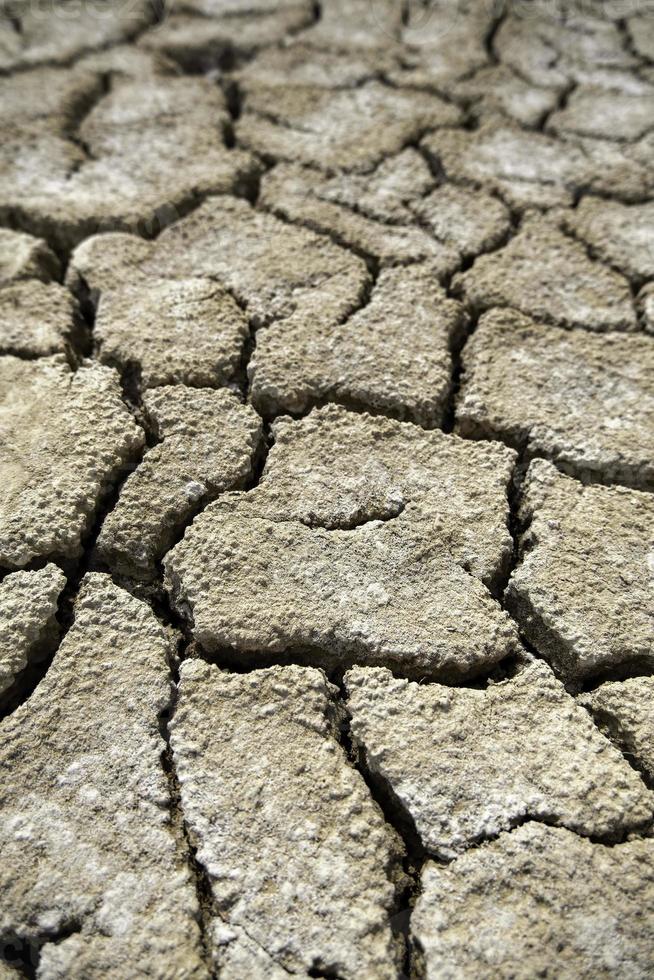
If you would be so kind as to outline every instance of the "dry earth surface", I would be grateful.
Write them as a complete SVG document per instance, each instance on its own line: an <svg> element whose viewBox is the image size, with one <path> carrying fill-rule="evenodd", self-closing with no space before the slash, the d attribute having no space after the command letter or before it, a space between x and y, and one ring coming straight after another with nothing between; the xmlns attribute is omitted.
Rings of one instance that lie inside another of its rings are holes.
<svg viewBox="0 0 654 980"><path fill-rule="evenodd" d="M0 978L222 980L328 977L332 980L643 979L654 976L654 0L116 0L0 0Z"/></svg>

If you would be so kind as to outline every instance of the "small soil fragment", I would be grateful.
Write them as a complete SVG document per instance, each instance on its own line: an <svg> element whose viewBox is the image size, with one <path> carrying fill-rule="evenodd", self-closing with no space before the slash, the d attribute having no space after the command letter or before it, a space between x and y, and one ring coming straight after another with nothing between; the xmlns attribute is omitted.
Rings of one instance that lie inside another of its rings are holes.
<svg viewBox="0 0 654 980"><path fill-rule="evenodd" d="M493 119L497 113L501 113L512 121L526 127L537 127L545 116L555 109L563 87L555 88L536 86L518 76L505 66L499 65L483 68L468 79L463 80L455 86L454 91L456 95L473 101L472 111L479 120Z"/></svg>
<svg viewBox="0 0 654 980"><path fill-rule="evenodd" d="M126 480L117 504L104 521L96 546L99 557L117 572L147 579L155 574L157 562L170 547L188 521L204 503L226 490L242 487L251 476L253 461L261 436L261 422L255 413L230 392L174 386L154 389L145 395L144 405L149 421L161 442L147 452L141 464Z"/></svg>
<svg viewBox="0 0 654 980"><path fill-rule="evenodd" d="M422 872L422 890L412 918L412 931L426 980L491 976L505 980L520 980L549 975L580 978L647 977L654 968L654 927L647 911L654 903L654 840L634 840L612 847L592 843L565 829L532 823L466 854L446 868L430 862Z"/></svg>
<svg viewBox="0 0 654 980"><path fill-rule="evenodd" d="M461 393L456 406L456 428L461 434L478 438L499 438L526 450L528 455L544 455L575 475L630 484L645 489L654 488L654 345L649 337L609 333L595 336L585 331L567 331L536 323L512 310L495 310L482 317L477 330L464 349Z"/></svg>
<svg viewBox="0 0 654 980"><path fill-rule="evenodd" d="M181 383L199 386L224 385L233 380L240 366L249 331L247 318L231 295L206 276L171 280L153 279L139 285L127 283L102 292L93 329L99 361L135 372L142 388Z"/></svg>
<svg viewBox="0 0 654 980"><path fill-rule="evenodd" d="M612 140L636 140L654 127L654 86L648 95L636 96L589 87L580 86L572 94L565 108L553 114L548 121L548 129L556 133L569 133Z"/></svg>
<svg viewBox="0 0 654 980"><path fill-rule="evenodd" d="M464 320L461 304L447 298L445 293L437 284L437 268L428 263L384 271L374 287L368 304L341 324L336 325L318 318L308 323L302 317L290 316L258 334L256 351L248 366L253 404L265 417L285 412L300 413L314 402L333 401L368 409L433 428L442 421L450 388L452 365L451 348L462 336Z"/></svg>
<svg viewBox="0 0 654 980"><path fill-rule="evenodd" d="M411 204L411 210L432 232L437 239L457 251L463 259L497 247L509 232L511 225L507 209L498 199L482 192L446 184L438 187L429 194Z"/></svg>
<svg viewBox="0 0 654 980"><path fill-rule="evenodd" d="M654 278L654 202L644 204L624 205L619 203L586 196L576 210L565 215L565 223L604 261L618 268L626 275L638 281Z"/></svg>
<svg viewBox="0 0 654 980"><path fill-rule="evenodd" d="M519 518L528 525L522 537L523 559L511 577L506 595L507 603L527 638L565 680L575 681L625 666L641 665L651 669L654 664L654 639L651 627L651 570L653 541L654 495L619 487L586 486L558 472L551 464L537 459L530 466Z"/></svg>
<svg viewBox="0 0 654 980"><path fill-rule="evenodd" d="M122 402L118 377L113 370L88 362L74 374L61 356L30 362L7 356L0 358L0 461L4 476L0 496L0 566L21 567L36 558L77 558L82 552L82 540L104 494L139 455L143 442L143 434Z"/></svg>
<svg viewBox="0 0 654 980"><path fill-rule="evenodd" d="M37 661L52 651L59 635L59 628L55 617L59 596L66 583L65 575L56 565L50 564L37 571L19 571L6 576L0 583L0 703L4 700L20 673L29 664Z"/></svg>
<svg viewBox="0 0 654 980"><path fill-rule="evenodd" d="M450 859L467 848L526 819L540 819L587 836L611 840L647 824L654 814L654 798L618 751L598 731L586 713L577 706L545 664L535 661L526 663L514 677L491 685L485 690L447 688L437 684L422 685L394 678L388 670L355 668L345 676L353 739L363 751L368 771L388 787L415 824L425 849L441 859Z"/></svg>
<svg viewBox="0 0 654 980"><path fill-rule="evenodd" d="M35 279L16 282L0 288L0 354L13 354L23 357L38 357L61 353L73 360L75 348L82 338L81 316L74 298L68 290L56 283L45 283Z"/></svg>
<svg viewBox="0 0 654 980"><path fill-rule="evenodd" d="M594 331L633 330L638 326L628 281L620 274L588 258L584 246L568 237L548 218L526 219L519 232L503 249L477 259L468 271L454 277L453 286L455 292L463 295L470 306L478 313L494 307L512 307L539 320L568 328L579 327Z"/></svg>
<svg viewBox="0 0 654 980"><path fill-rule="evenodd" d="M650 783L654 783L654 677L637 677L618 682L607 682L593 691L578 697L579 702L588 709L603 732L616 743L632 764L643 772Z"/></svg>

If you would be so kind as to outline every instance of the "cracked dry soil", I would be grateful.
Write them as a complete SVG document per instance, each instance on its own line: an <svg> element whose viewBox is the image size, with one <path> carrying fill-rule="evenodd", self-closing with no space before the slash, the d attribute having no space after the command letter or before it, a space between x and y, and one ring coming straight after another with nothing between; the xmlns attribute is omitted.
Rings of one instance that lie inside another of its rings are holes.
<svg viewBox="0 0 654 980"><path fill-rule="evenodd" d="M76 978L422 980L566 978L644 980L654 974L654 8L653 0L173 0L0 2L0 978Z"/></svg>

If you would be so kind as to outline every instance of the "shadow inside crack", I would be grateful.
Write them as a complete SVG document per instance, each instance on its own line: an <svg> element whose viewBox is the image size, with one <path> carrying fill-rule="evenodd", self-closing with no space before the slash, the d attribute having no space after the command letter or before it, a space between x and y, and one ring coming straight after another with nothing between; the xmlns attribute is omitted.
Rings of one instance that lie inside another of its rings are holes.
<svg viewBox="0 0 654 980"><path fill-rule="evenodd" d="M5 964L19 975L31 979L38 976L42 950L46 944L59 944L71 936L80 933L82 928L81 922L75 919L71 919L54 932L41 934L31 937L23 937L12 931L0 934L0 967Z"/></svg>

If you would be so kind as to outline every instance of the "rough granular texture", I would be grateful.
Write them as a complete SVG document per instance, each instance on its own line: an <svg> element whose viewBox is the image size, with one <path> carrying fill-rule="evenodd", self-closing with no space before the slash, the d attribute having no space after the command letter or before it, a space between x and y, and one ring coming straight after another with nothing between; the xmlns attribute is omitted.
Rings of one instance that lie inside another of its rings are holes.
<svg viewBox="0 0 654 980"><path fill-rule="evenodd" d="M431 94L394 89L372 80L357 88L332 91L313 86L281 86L249 92L245 100L244 113L237 126L238 143L266 158L301 163L332 173L338 171L368 171L391 153L397 152L428 130L461 122L461 113L456 107Z"/></svg>
<svg viewBox="0 0 654 980"><path fill-rule="evenodd" d="M429 260L437 280L441 280L458 268L459 256L455 249L434 237L429 227L418 225L411 206L418 206L424 193L435 183L426 163L414 149L408 149L383 160L370 174L339 173L333 176L317 175L312 169L289 164L279 164L263 177L260 202L266 209L283 218L327 234L337 241L383 266L400 265Z"/></svg>
<svg viewBox="0 0 654 980"><path fill-rule="evenodd" d="M0 583L0 704L5 697L21 672L29 664L42 658L54 649L59 635L59 628L55 617L57 610L59 596L67 581L62 571L52 563L37 571L19 571L6 576Z"/></svg>
<svg viewBox="0 0 654 980"><path fill-rule="evenodd" d="M73 297L68 290L56 283L44 283L36 278L12 283L0 288L0 354L13 354L24 357L38 357L61 353L70 357L75 346L82 342L80 315Z"/></svg>
<svg viewBox="0 0 654 980"><path fill-rule="evenodd" d="M511 460L504 449L494 449L496 459L503 457L504 483L483 469L490 461L487 448L468 448L453 437L425 433L411 425L353 415L332 407L295 426L296 433L277 428L283 461L285 446L290 444L289 460L270 468L257 491L222 498L206 509L165 559L167 586L178 609L192 621L195 638L209 651L229 647L239 662L265 662L271 655L343 665L354 662L391 665L402 674L457 678L493 664L515 649L516 637L510 620L470 569L490 578L502 565L506 547L506 490ZM299 497L287 476L299 477L294 459L302 442L309 447L313 438L317 441L309 459L309 479ZM434 452L441 442L443 459L459 457L460 481L440 485ZM326 443L324 461L320 462L322 435L338 453L337 437L351 432L351 458L342 463ZM472 483L469 465L480 449L478 483ZM398 452L411 456L413 465L402 475ZM322 515L313 509L313 494L323 496ZM467 522L476 511L481 523L472 532ZM495 506L495 515L486 515L486 508Z"/></svg>
<svg viewBox="0 0 654 980"><path fill-rule="evenodd" d="M590 842L566 830L531 823L463 856L446 868L428 862L422 873L422 889L412 919L412 933L426 978L475 978L481 975L524 980L541 974L590 979L620 976L639 978L648 976L654 967L653 928L649 911L654 901L654 841L637 839L611 848Z"/></svg>
<svg viewBox="0 0 654 980"><path fill-rule="evenodd" d="M0 286L14 281L28 279L36 279L46 282L58 278L60 271L59 261L44 241L23 233L0 228Z"/></svg>
<svg viewBox="0 0 654 980"><path fill-rule="evenodd" d="M294 314L305 318L328 317L336 323L358 308L369 285L370 277L362 260L311 231L290 226L238 199L218 196L211 198L189 216L167 229L153 242L122 234L94 236L78 248L72 257L68 280L75 289L83 284L94 294L113 289L126 279L147 288L151 280L179 280L198 278L215 281L234 296L252 324L257 327Z"/></svg>
<svg viewBox="0 0 654 980"><path fill-rule="evenodd" d="M199 951L198 908L188 872L178 851L168 814L170 794L160 757L164 747L157 720L169 703L168 640L149 608L112 584L107 576L89 575L76 602L75 623L63 641L46 676L29 699L0 725L0 802L3 854L0 870L0 933L40 956L39 975L48 978L71 976L101 977L115 971L126 977L149 975L205 976Z"/></svg>
<svg viewBox="0 0 654 980"><path fill-rule="evenodd" d="M123 573L146 578L154 575L156 562L167 551L193 515L201 506L225 490L242 487L251 476L253 462L261 434L261 421L252 409L241 404L237 396L229 392L187 388L181 385L154 389L147 394L143 402L150 424L160 442L148 451L137 469L130 474L121 490L117 504L104 521L96 546L98 554L111 568Z"/></svg>
<svg viewBox="0 0 654 980"><path fill-rule="evenodd" d="M617 744L635 768L641 770L650 783L654 783L654 678L649 676L630 678L620 682L607 682L593 691L579 696L578 701L588 709L602 731Z"/></svg>
<svg viewBox="0 0 654 980"><path fill-rule="evenodd" d="M453 283L455 291L462 294L472 309L478 313L494 307L512 307L541 321L553 323L563 327L579 327L596 331L636 329L636 317L627 280L618 273L590 260L581 244L567 237L548 219L525 219L518 234L501 250L477 259L468 271L455 277Z"/></svg>
<svg viewBox="0 0 654 980"><path fill-rule="evenodd" d="M515 627L480 582L451 559L427 522L412 521L410 512L388 523L374 521L349 531L309 528L297 522L268 520L251 514L246 504L218 501L196 520L181 542L166 557L167 586L178 609L192 616L194 637L209 651L232 647L237 663L265 662L272 656L304 662L344 666L354 662L392 666L402 675L458 678L492 665L516 649Z"/></svg>
<svg viewBox="0 0 654 980"><path fill-rule="evenodd" d="M103 977L242 980L523 978L641 980L653 973L653 839L654 303L654 0L410 0L0 0L0 628L0 754L11 771L0 785L0 977L69 980Z"/></svg>
<svg viewBox="0 0 654 980"><path fill-rule="evenodd" d="M472 574L491 586L504 574L513 544L506 524L509 516L507 494L515 460L514 452L498 443L474 443L437 431L425 432L412 425L352 412L336 406L324 406L297 423L285 417L272 424L274 441L258 487L239 498L239 506L259 515L329 529L353 529L368 522L391 520L411 505L414 515L430 522L432 539Z"/></svg>
<svg viewBox="0 0 654 980"><path fill-rule="evenodd" d="M463 350L461 391L456 406L456 430L465 436L500 439L525 450L528 455L544 455L574 474L627 483L645 489L654 488L654 346L650 338L613 333L597 336L581 331L565 331L533 321L512 310L497 310L482 316L478 328Z"/></svg>
<svg viewBox="0 0 654 980"><path fill-rule="evenodd" d="M320 671L296 667L278 668L240 676L226 674L200 660L182 665L179 702L171 726L171 740L189 832L210 884L216 912L210 933L211 951L217 968L226 956L229 977L241 976L232 961L249 955L260 959L255 975L269 975L264 963L293 973L390 978L397 976L398 953L389 923L401 844L371 799L362 777L351 767L335 737L334 690Z"/></svg>
<svg viewBox="0 0 654 980"><path fill-rule="evenodd" d="M0 566L22 567L35 558L78 557L82 550L82 540L108 487L137 459L143 444L143 434L122 402L116 372L94 363L86 363L74 374L61 357L29 362L8 356L0 358L0 463L4 471L0 494Z"/></svg>
<svg viewBox="0 0 654 980"><path fill-rule="evenodd" d="M345 675L353 740L364 751L367 768L388 788L414 823L425 849L439 858L448 858L527 819L560 825L589 837L612 840L649 822L654 812L654 799L620 753L598 731L586 713L576 705L545 664L536 661L525 665L514 677L491 685L485 690L447 688L437 684L422 685L394 678L389 670L356 668Z"/></svg>
<svg viewBox="0 0 654 980"><path fill-rule="evenodd" d="M98 307L94 330L98 358L102 362L136 374L143 388L180 383L201 386L215 386L230 383L238 372L249 333L247 318L231 295L208 277L150 280L145 283L117 284L102 294Z"/></svg>
<svg viewBox="0 0 654 980"><path fill-rule="evenodd" d="M559 473L551 464L538 459L529 470L519 519L527 526L521 538L522 560L511 576L505 599L526 637L564 678L575 681L626 665L650 669L654 663L654 638L651 627L652 523L654 519L654 495L619 487L587 486Z"/></svg>
<svg viewBox="0 0 654 980"><path fill-rule="evenodd" d="M654 277L654 203L626 205L616 202L587 197L582 199L577 209L564 216L566 225L602 259L635 280L640 281Z"/></svg>
<svg viewBox="0 0 654 980"><path fill-rule="evenodd" d="M48 237L67 249L94 231L109 228L156 230L179 217L188 202L202 194L233 190L254 171L252 159L241 151L226 148L224 141L228 117L221 91L204 79L162 76L152 79L114 78L108 93L103 90L102 76L91 71L70 72L62 69L43 68L0 79L1 118L6 135L0 152L4 165L0 182L0 218L17 209L33 233ZM41 106L43 90L47 92L46 106Z"/></svg>
<svg viewBox="0 0 654 980"><path fill-rule="evenodd" d="M441 423L449 394L452 369L451 351L462 335L464 319L460 304L449 299L437 283L437 269L430 263L384 271L372 289L369 301L339 325L317 317L309 322L293 315L258 333L256 350L249 364L252 403L263 416L274 416L285 411L299 414L312 404L328 401L368 409L430 427Z"/></svg>

